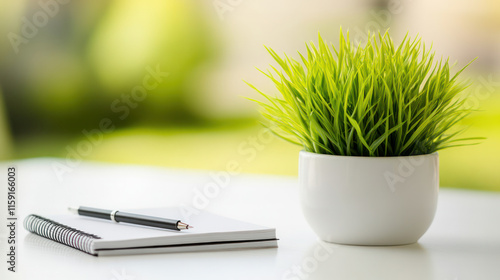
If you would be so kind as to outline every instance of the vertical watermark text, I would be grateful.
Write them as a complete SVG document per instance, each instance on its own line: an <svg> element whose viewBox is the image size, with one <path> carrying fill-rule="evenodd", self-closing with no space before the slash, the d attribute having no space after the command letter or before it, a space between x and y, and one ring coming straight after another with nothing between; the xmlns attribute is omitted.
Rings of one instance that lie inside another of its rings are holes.
<svg viewBox="0 0 500 280"><path fill-rule="evenodd" d="M17 263L18 259L17 250L17 195L17 168L14 166L9 166L7 169L7 205L6 209L7 213L6 224L7 232L7 236L6 240L7 244L7 270L11 272L17 272Z"/></svg>

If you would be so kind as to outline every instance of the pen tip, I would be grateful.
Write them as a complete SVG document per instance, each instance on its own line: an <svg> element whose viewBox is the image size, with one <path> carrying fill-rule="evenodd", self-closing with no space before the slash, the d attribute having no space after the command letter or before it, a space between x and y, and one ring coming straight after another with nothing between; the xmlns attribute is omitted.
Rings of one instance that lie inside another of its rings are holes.
<svg viewBox="0 0 500 280"><path fill-rule="evenodd" d="M77 208L69 207L68 206L68 211L74 214L78 214L78 209Z"/></svg>
<svg viewBox="0 0 500 280"><path fill-rule="evenodd" d="M191 228L193 227L187 224L182 222L178 222L177 227L180 230L186 230L190 228Z"/></svg>

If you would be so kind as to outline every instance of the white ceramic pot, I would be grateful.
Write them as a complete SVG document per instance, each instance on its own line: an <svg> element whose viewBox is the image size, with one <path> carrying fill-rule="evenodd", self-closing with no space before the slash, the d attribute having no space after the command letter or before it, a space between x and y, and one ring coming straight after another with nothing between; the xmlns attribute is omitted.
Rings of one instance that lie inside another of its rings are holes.
<svg viewBox="0 0 500 280"><path fill-rule="evenodd" d="M398 157L355 157L318 154L301 151L299 157L299 186L302 208L306 219L318 236L324 241L342 244L361 245L398 245L414 243L424 234L431 224L436 211L439 183L438 154Z"/></svg>

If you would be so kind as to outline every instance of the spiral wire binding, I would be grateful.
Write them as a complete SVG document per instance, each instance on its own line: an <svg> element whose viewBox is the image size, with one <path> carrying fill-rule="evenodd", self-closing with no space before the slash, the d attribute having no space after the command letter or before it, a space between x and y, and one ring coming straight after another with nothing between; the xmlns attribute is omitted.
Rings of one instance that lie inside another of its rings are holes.
<svg viewBox="0 0 500 280"><path fill-rule="evenodd" d="M76 229L42 217L37 215L31 214L25 218L24 223L25 229L33 233L79 250L92 255L96 255L92 248L93 241L96 239L101 239L101 237L81 231Z"/></svg>

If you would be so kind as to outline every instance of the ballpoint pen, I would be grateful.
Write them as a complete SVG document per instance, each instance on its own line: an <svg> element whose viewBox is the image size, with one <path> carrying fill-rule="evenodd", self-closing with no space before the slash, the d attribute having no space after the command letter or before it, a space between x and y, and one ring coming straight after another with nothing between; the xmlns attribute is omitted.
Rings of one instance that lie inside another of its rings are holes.
<svg viewBox="0 0 500 280"><path fill-rule="evenodd" d="M102 219L110 220L118 223L120 222L147 226L167 229L174 230L183 230L188 229L193 227L179 220L156 217L138 214L124 212L116 210L107 210L88 207L81 206L77 208L68 208L69 211L79 215L84 216Z"/></svg>

